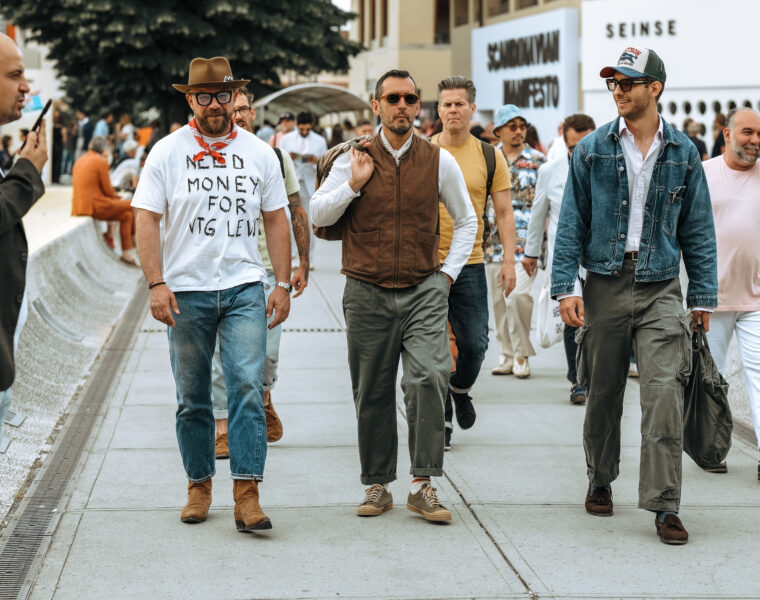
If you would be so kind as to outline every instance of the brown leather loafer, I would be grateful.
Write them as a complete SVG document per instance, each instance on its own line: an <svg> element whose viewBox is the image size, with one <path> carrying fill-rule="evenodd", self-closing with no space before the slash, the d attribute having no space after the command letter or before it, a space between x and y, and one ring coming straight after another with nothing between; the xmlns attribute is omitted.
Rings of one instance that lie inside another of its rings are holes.
<svg viewBox="0 0 760 600"><path fill-rule="evenodd" d="M613 516L613 504L611 490L606 487L598 487L593 493L587 492L585 503L585 508L588 513L597 516Z"/></svg>
<svg viewBox="0 0 760 600"><path fill-rule="evenodd" d="M181 513L181 521L189 524L204 522L207 518L211 501L212 479L210 478L201 482L188 481L188 499L186 504Z"/></svg>
<svg viewBox="0 0 760 600"><path fill-rule="evenodd" d="M663 543L673 545L682 545L688 543L689 535L678 516L674 514L668 514L662 523L655 516L655 523L658 536Z"/></svg>
<svg viewBox="0 0 760 600"><path fill-rule="evenodd" d="M227 433L216 434L215 447L215 459L225 459L229 458L229 454L228 435Z"/></svg>

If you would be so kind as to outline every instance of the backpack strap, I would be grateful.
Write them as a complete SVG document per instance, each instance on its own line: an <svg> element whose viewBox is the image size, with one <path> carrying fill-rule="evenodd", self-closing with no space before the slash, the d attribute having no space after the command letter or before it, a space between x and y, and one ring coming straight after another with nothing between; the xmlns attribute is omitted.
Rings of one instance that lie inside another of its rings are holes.
<svg viewBox="0 0 760 600"><path fill-rule="evenodd" d="M495 172L495 148L490 144L480 139L487 170L486 196L490 195Z"/></svg>
<svg viewBox="0 0 760 600"><path fill-rule="evenodd" d="M280 165L281 173L284 180L285 178L285 173L284 162L282 156L282 152L280 148L276 147L275 146L274 150L278 158Z"/></svg>
<svg viewBox="0 0 760 600"><path fill-rule="evenodd" d="M487 171L486 192L486 200L483 217L484 224L482 245L484 252L487 245L487 241L490 236L490 226L487 214L488 198L490 195L495 172L495 148L490 144L480 139Z"/></svg>

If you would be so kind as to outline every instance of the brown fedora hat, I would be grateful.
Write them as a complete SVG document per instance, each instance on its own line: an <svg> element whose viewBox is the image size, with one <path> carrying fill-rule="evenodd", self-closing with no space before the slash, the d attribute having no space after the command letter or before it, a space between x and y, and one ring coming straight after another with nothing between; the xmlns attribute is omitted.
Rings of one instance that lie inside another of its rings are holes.
<svg viewBox="0 0 760 600"><path fill-rule="evenodd" d="M213 88L221 90L235 89L248 84L251 80L235 80L232 75L230 64L225 57L216 57L209 59L199 58L191 60L187 85L179 84L173 84L174 88L183 93L187 93L199 88Z"/></svg>

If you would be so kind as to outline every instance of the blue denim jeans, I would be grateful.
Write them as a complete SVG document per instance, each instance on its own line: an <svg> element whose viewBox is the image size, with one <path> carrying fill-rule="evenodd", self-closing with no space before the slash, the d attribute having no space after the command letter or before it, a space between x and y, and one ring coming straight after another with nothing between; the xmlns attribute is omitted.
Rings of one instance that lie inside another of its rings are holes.
<svg viewBox="0 0 760 600"><path fill-rule="evenodd" d="M228 419L228 407L225 380L219 350L218 337L212 361L212 402L214 419ZM263 388L264 392L272 390L277 379L277 372L279 360L279 352L282 329L282 324L274 328L266 330L266 354L263 372ZM271 293L275 288L276 280L272 271L267 271L269 282L269 288L265 293L265 300L267 303ZM267 320L267 325L276 318L274 314Z"/></svg>
<svg viewBox="0 0 760 600"><path fill-rule="evenodd" d="M469 392L477 378L488 347L488 291L484 263L464 266L457 279L450 288L449 299L448 319L455 337L458 353L455 370L450 374L449 383L454 392L461 393ZM445 402L445 421L451 423L453 413L450 396L447 394Z"/></svg>
<svg viewBox="0 0 760 600"><path fill-rule="evenodd" d="M219 338L221 360L226 382L229 412L228 434L231 478L262 480L266 456L266 424L263 403L262 375L266 348L266 307L262 282L255 282L219 291L177 292L176 297L180 313L174 316L176 325L168 329L171 364L176 384L178 407L176 415L176 428L180 452L188 478L193 481L203 481L215 475L215 428L211 399L211 365L217 334Z"/></svg>

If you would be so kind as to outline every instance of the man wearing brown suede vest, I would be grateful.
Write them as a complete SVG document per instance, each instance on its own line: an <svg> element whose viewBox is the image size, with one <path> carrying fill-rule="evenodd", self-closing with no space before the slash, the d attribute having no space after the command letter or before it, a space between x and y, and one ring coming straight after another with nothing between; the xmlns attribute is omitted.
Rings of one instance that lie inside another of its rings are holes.
<svg viewBox="0 0 760 600"><path fill-rule="evenodd" d="M362 151L353 148L336 159L327 178L310 201L312 224L337 230L342 241L342 272L347 276L343 304L347 328L348 356L357 415L362 484L369 486L356 514L360 516L376 516L393 507L388 483L396 479L397 446L395 386L399 357L403 366L402 386L408 424L412 482L406 508L431 521L449 521L452 515L438 500L429 477L442 475L444 432L444 404L449 372L447 317L449 288L466 262L475 240L477 221L460 168L448 152L413 135L412 124L419 111L419 93L409 72L396 70L385 73L377 82L372 108L383 124L375 138L362 143ZM455 223L451 249L443 265L439 261L439 202L443 203Z"/></svg>

